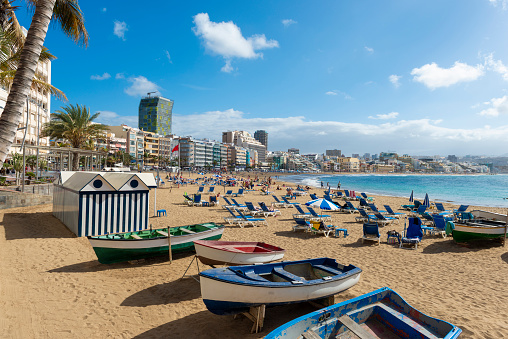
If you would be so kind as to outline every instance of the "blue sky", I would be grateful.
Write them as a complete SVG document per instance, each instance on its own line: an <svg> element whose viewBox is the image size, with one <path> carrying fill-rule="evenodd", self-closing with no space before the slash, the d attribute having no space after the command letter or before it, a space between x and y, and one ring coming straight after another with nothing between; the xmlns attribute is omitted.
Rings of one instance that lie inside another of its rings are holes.
<svg viewBox="0 0 508 339"><path fill-rule="evenodd" d="M341 149L344 154L389 151L414 155L482 154L499 155L508 153L508 0L344 1L192 1L150 2L145 6L133 1L80 1L91 40L87 49L78 46L61 33L56 25L50 26L45 45L58 59L52 63L52 83L66 93L70 103L86 104L94 112L101 112L100 122L115 125L125 123L136 127L139 101L147 92L158 91L162 96L174 100L173 130L175 134L220 140L222 131L263 129L269 132L269 150L286 150L293 146L305 153L322 153L327 149ZM18 12L20 22L28 28L30 21L30 14L22 7ZM52 99L52 112L64 104Z"/></svg>

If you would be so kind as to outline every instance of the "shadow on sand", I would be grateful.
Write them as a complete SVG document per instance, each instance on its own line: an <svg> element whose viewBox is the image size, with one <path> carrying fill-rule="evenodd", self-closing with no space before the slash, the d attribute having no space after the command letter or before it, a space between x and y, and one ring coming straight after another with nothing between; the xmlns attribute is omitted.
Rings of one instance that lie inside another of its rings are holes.
<svg viewBox="0 0 508 339"><path fill-rule="evenodd" d="M71 238L76 237L68 228L49 212L40 212L32 213L29 212L25 213L4 213L3 220L0 225L4 227L6 240L28 239L45 238Z"/></svg>
<svg viewBox="0 0 508 339"><path fill-rule="evenodd" d="M479 240L469 243L456 243L452 238L447 238L447 240L436 242L427 246L423 248L422 252L426 254L451 253L475 252L487 249L494 247L499 247L503 245L493 240Z"/></svg>
<svg viewBox="0 0 508 339"><path fill-rule="evenodd" d="M278 231L274 233L277 236L279 236L291 238L296 238L307 239L313 236L312 235L312 234L302 231L295 231L297 232L291 231Z"/></svg>
<svg viewBox="0 0 508 339"><path fill-rule="evenodd" d="M178 303L182 301L197 299L201 296L200 286L198 282L190 277L182 280L179 279L166 283L159 284L138 292L128 297L120 304L121 306L136 307L143 307L155 305L174 304Z"/></svg>
<svg viewBox="0 0 508 339"><path fill-rule="evenodd" d="M507 263L508 265L508 252L505 253L501 255L501 259Z"/></svg>
<svg viewBox="0 0 508 339"><path fill-rule="evenodd" d="M159 265L163 265L168 263L169 257L168 255L166 256L160 256L151 258L132 261L109 264L101 264L98 260L94 260L60 267L48 271L48 273L73 273L96 272L119 269L135 269L142 266ZM190 257L196 255L192 252L185 252L183 253L179 253L173 254L173 260L177 260L183 258Z"/></svg>
<svg viewBox="0 0 508 339"><path fill-rule="evenodd" d="M174 338L216 338L220 339L239 338L258 338L266 335L276 328L291 320L316 310L317 309L308 303L300 303L302 304L284 305L267 309L265 319L263 331L257 334L249 334L253 323L241 315L234 320L232 315L222 316L215 315L208 311L201 311L162 325L133 337L137 339L169 337ZM236 333L228 337L223 333Z"/></svg>

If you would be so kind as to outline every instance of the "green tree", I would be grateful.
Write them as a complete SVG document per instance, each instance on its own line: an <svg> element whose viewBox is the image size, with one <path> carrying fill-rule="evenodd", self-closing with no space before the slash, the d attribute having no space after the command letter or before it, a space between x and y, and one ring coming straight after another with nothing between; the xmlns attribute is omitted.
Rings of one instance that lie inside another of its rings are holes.
<svg viewBox="0 0 508 339"><path fill-rule="evenodd" d="M47 32L50 21L52 18L60 23L63 31L67 35L77 42L87 45L88 41L88 34L84 26L84 20L83 15L79 7L77 0L29 0L30 4L30 8L35 8L30 28L20 53L18 65L6 103L4 110L0 118L0 162L4 161L14 140L17 128L22 117L25 103L25 99L29 93ZM3 17L11 18L15 17L14 10L4 13ZM6 1L2 0L2 4L5 5Z"/></svg>
<svg viewBox="0 0 508 339"><path fill-rule="evenodd" d="M32 171L36 168L37 164L37 159L36 155L30 155L26 157L26 163L30 168Z"/></svg>
<svg viewBox="0 0 508 339"><path fill-rule="evenodd" d="M85 106L74 105L70 104L61 108L63 109L51 114L52 118L50 122L44 124L41 136L67 140L73 148L79 148L90 147L90 141L102 135L107 129L106 125L92 123L101 113L97 113L90 115L89 109ZM76 151L73 156L73 169L77 171L79 164L79 155Z"/></svg>

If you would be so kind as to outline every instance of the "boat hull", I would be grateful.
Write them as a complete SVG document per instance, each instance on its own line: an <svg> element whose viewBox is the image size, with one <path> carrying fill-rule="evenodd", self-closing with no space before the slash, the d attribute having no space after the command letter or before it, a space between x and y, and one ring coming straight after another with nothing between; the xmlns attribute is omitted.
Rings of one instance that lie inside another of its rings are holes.
<svg viewBox="0 0 508 339"><path fill-rule="evenodd" d="M427 316L410 305L394 291L385 287L358 297L308 314L295 319L274 330L265 337L266 339L303 338L303 334L307 333L306 338L348 338L352 337L393 338L440 338L453 339L458 337L463 330L445 321Z"/></svg>
<svg viewBox="0 0 508 339"><path fill-rule="evenodd" d="M215 314L222 315L242 313L253 307L261 305L272 306L303 302L328 297L344 291L353 286L360 280L361 269L351 265L345 267L339 264L342 268L336 268L335 273L328 274L326 270L321 272L322 278L297 280L300 276L289 274L295 280L279 278L290 271L289 267L296 267L300 265L312 265L312 269L319 266L323 267L323 259L331 261L337 265L333 259L325 258L257 265L241 266L237 269L229 268L223 268L204 271L200 273L200 283L203 300L208 310Z"/></svg>
<svg viewBox="0 0 508 339"><path fill-rule="evenodd" d="M198 241L195 244L196 255L203 264L210 265L220 265L224 264L231 265L249 265L257 263L266 263L276 261L282 259L285 253L284 249L262 243L248 242L228 242L222 241L218 242Z"/></svg>
<svg viewBox="0 0 508 339"><path fill-rule="evenodd" d="M97 237L90 237L88 238L100 263L108 264L133 260L144 259L159 256L167 255L169 251L169 245L167 235L154 238L146 239L101 239ZM195 233L175 236L171 235L171 252L176 253L194 250L194 240L217 240L221 238L225 227L214 227L204 231Z"/></svg>
<svg viewBox="0 0 508 339"><path fill-rule="evenodd" d="M458 224L454 224L454 228L452 233L454 241L459 242L468 242L477 240L496 239L500 239L505 237L506 228L501 226L497 227L491 227L473 226Z"/></svg>

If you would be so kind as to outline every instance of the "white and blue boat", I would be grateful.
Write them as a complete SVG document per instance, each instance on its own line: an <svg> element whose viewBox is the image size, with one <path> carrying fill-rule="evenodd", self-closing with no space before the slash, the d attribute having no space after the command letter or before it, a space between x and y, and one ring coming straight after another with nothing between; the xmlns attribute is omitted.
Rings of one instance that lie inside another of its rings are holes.
<svg viewBox="0 0 508 339"><path fill-rule="evenodd" d="M428 316L409 305L403 298L390 288L385 287L353 299L315 311L284 324L267 335L264 339L293 338L291 339L313 338L441 338L452 339L458 337L462 330L448 322Z"/></svg>
<svg viewBox="0 0 508 339"><path fill-rule="evenodd" d="M262 305L271 306L309 301L328 297L348 289L359 281L362 270L354 265L345 266L337 263L335 259L327 258L312 259L255 265L210 269L200 273L200 283L203 300L208 310L215 314L221 315L242 313L248 311L250 307L254 307Z"/></svg>

